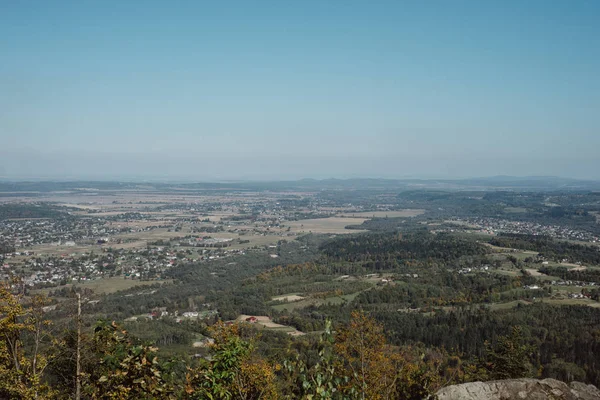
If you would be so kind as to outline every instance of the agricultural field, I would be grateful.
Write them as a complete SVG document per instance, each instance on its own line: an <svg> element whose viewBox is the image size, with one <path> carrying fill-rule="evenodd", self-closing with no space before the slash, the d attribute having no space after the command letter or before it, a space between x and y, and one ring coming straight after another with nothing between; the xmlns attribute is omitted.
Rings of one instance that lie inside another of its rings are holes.
<svg viewBox="0 0 600 400"><path fill-rule="evenodd" d="M292 327L276 323L273 322L270 317L266 316L257 316L245 315L241 314L236 320L238 322L244 323L244 322L253 324L263 329L285 332L287 334L291 336L301 336L305 334Z"/></svg>
<svg viewBox="0 0 600 400"><path fill-rule="evenodd" d="M293 232L300 233L307 233L311 232L316 233L339 234L355 233L362 232L359 230L345 228L350 225L357 225L362 223L369 218L337 217L330 217L328 218L309 219L303 220L286 222L284 226L289 226Z"/></svg>
<svg viewBox="0 0 600 400"><path fill-rule="evenodd" d="M331 305L338 305L347 304L351 302L360 292L350 294L346 295L333 295L323 298L312 297L308 297L298 301L291 302L287 302L284 304L277 304L272 306L273 309L279 311L287 311L291 312L302 309L312 306Z"/></svg>
<svg viewBox="0 0 600 400"><path fill-rule="evenodd" d="M527 213L528 211L526 208L522 207L507 207L503 210L507 213L516 214L520 214Z"/></svg>
<svg viewBox="0 0 600 400"><path fill-rule="evenodd" d="M346 275L335 277L331 277L331 283L335 282L339 287L344 288L356 287L357 284L361 285L361 290L339 293L293 293L275 296L271 300L271 306L274 310L291 312L313 306L330 305L338 306L351 303L361 293L372 289L383 280L390 281L390 284L396 284L391 282L391 274L387 273L381 274L369 274L365 276L352 276ZM304 285L306 280L300 281L299 279L298 286Z"/></svg>
<svg viewBox="0 0 600 400"><path fill-rule="evenodd" d="M339 217L362 218L396 218L403 217L407 218L414 217L424 214L426 210L420 209L404 209L406 210L383 211L364 212L342 213L338 215Z"/></svg>
<svg viewBox="0 0 600 400"><path fill-rule="evenodd" d="M508 310L516 307L520 305L524 306L533 304L531 303L533 302L522 300L517 300L513 301L504 303L495 303L488 305L486 305L486 307L493 311L497 311Z"/></svg>
<svg viewBox="0 0 600 400"><path fill-rule="evenodd" d="M66 285L60 285L54 288L40 289L35 292L47 293L51 290L74 287L85 289L85 288L93 290L97 295L106 294L110 294L136 287L157 284L171 284L173 280L152 281L148 281L136 279L126 279L122 277L109 277L87 281L82 281L70 283Z"/></svg>
<svg viewBox="0 0 600 400"><path fill-rule="evenodd" d="M173 282L171 280L153 281L145 281L134 279L125 279L121 277L114 277L110 278L104 278L91 281L78 282L77 285L83 288L88 288L99 294L108 294L129 289L134 287L154 284L158 283L163 284L169 284Z"/></svg>

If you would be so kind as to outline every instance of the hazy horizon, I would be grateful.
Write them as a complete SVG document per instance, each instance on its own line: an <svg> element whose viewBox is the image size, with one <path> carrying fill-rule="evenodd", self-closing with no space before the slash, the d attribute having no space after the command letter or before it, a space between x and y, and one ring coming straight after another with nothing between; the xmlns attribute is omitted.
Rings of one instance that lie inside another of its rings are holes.
<svg viewBox="0 0 600 400"><path fill-rule="evenodd" d="M211 4L200 2L88 2L66 1L1 4L0 9L0 169L0 179L184 180L191 181L317 179L332 178L403 178L446 179L493 176L553 176L600 180L600 78L600 45L600 2L534 1L428 3L380 2L376 4L307 1L287 4L266 1Z"/></svg>
<svg viewBox="0 0 600 400"><path fill-rule="evenodd" d="M435 182L487 181L489 183L505 181L509 183L516 183L522 181L545 181L550 182L554 180L560 181L589 182L600 183L599 179L591 179L575 178L567 176L541 175L526 175L520 176L512 175L472 176L443 177L429 176L420 177L414 176L383 177L379 176L349 176L343 177L337 176L309 177L269 178L265 177L253 178L228 178L220 179L214 178L198 179L191 177L166 176L162 177L132 176L73 176L62 175L58 176L40 176L10 177L0 176L0 183L23 183L28 182L35 183L54 182L58 183L83 182L154 183L158 184L167 183L200 184L205 183L209 184L216 183L255 183L298 182L307 181L324 182L332 180L345 181L363 181L374 180L406 182L411 181Z"/></svg>

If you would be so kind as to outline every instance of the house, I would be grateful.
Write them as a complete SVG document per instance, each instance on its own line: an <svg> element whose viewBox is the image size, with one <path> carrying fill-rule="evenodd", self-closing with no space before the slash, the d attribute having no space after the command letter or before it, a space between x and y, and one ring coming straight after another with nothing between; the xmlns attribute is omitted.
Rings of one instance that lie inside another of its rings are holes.
<svg viewBox="0 0 600 400"><path fill-rule="evenodd" d="M183 317L188 318L196 318L200 315L199 314L198 312L184 312L182 315Z"/></svg>

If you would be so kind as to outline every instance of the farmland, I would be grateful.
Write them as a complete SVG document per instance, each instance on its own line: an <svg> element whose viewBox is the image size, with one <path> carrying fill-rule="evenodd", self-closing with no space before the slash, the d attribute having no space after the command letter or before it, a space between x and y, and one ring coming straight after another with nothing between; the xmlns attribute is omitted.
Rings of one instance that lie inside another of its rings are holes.
<svg viewBox="0 0 600 400"><path fill-rule="evenodd" d="M277 190L158 188L146 184L126 189L68 190L14 198L2 212L20 217L0 220L2 252L1 273L5 279L21 278L27 294L48 293L52 319L67 325L72 317L74 293L84 293L86 321L104 317L122 321L137 337L159 343L167 354L185 353L187 357L204 357L210 350L211 326L218 321L241 324L244 333L261 332L260 351L272 354L323 332L327 320L346 324L353 310L360 309L379 320L394 347L416 342L421 346L445 346L473 356L483 350L488 332L506 332L516 319L534 315L548 332L557 319L545 321L544 316L554 311L573 324L574 313L595 313L600 305L596 232L590 228L588 216L577 214L569 219L549 222L539 215L539 205L525 203L521 194L514 205L504 197L497 203L490 201L478 208L472 204L498 194L471 194L453 201L454 194L415 192L407 194L362 191L289 189ZM471 331L468 343L464 341L460 329ZM281 345L274 348L262 340L274 340ZM581 368L591 368L587 360L580 360ZM490 214L473 216L474 210Z"/></svg>
<svg viewBox="0 0 600 400"><path fill-rule="evenodd" d="M288 222L286 225L291 227L293 232L306 233L312 232L319 233L341 234L348 233L356 233L356 230L351 230L346 228L348 225L359 224L364 222L368 218L340 217L331 217L327 218L311 219Z"/></svg>
<svg viewBox="0 0 600 400"><path fill-rule="evenodd" d="M339 215L340 217L353 218L397 218L401 217L408 218L418 216L424 214L426 210L420 209L403 209L405 210L382 211L364 212L350 213L352 214L342 213Z"/></svg>

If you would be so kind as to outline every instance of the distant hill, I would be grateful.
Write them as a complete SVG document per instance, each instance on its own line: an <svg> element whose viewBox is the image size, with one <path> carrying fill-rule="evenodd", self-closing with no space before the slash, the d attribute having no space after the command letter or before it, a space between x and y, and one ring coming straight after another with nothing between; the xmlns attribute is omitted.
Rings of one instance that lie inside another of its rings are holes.
<svg viewBox="0 0 600 400"><path fill-rule="evenodd" d="M511 177L513 176L495 176L484 178L473 178L454 181L467 186L472 186L511 188L551 189L582 190L595 190L600 189L600 181L582 180L549 176Z"/></svg>
<svg viewBox="0 0 600 400"><path fill-rule="evenodd" d="M600 181L584 180L547 176L514 177L510 176L496 176L490 177L459 179L397 179L363 178L341 179L332 178L319 180L315 179L308 179L284 181L257 181L203 182L194 183L93 181L54 182L50 181L30 182L0 181L0 195L7 196L8 193L26 193L31 194L61 191L82 192L91 190L114 191L122 190L161 191L189 191L220 190L224 191L305 190L402 190L428 189L451 190L492 190L496 189L524 191L528 190L539 191L570 190L577 191L593 191L600 190Z"/></svg>

